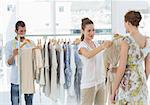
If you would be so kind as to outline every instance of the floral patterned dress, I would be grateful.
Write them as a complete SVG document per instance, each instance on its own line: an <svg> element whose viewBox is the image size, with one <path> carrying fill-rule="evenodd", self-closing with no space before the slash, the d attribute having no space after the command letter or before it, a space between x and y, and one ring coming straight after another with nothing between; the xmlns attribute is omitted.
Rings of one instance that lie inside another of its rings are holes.
<svg viewBox="0 0 150 105"><path fill-rule="evenodd" d="M116 96L116 105L149 105L148 102L150 99L148 97L148 90L146 82L146 75L144 69L144 60L147 55L150 51L150 40L148 37L147 40L145 48L141 49L140 49L138 45L135 41L131 36L127 36L122 39L124 40L128 43L129 47L128 51L128 55L126 69L120 84L118 90L118 92Z"/></svg>

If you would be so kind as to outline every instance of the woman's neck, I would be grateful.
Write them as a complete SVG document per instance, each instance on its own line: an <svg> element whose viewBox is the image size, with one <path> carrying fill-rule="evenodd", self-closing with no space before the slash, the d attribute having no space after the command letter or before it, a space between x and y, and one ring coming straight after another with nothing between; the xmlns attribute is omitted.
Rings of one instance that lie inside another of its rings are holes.
<svg viewBox="0 0 150 105"><path fill-rule="evenodd" d="M84 39L84 41L90 48L94 49L96 46L92 40L90 40Z"/></svg>
<svg viewBox="0 0 150 105"><path fill-rule="evenodd" d="M132 30L134 31L130 32L130 34L138 45L141 47L139 48L144 48L145 46L146 41L145 43L145 37L138 31L140 30Z"/></svg>
<svg viewBox="0 0 150 105"><path fill-rule="evenodd" d="M92 41L93 40L85 39L84 40L84 41L90 44Z"/></svg>
<svg viewBox="0 0 150 105"><path fill-rule="evenodd" d="M133 28L131 32L130 33L131 36L136 40L142 37L142 35L137 28Z"/></svg>

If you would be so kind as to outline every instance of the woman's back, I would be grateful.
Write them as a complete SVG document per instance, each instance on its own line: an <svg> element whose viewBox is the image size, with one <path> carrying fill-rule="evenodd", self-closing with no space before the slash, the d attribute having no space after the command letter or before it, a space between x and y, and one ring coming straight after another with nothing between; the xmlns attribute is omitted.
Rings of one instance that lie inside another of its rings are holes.
<svg viewBox="0 0 150 105"><path fill-rule="evenodd" d="M141 49L139 46L131 36L127 36L123 38L128 44L129 47L128 52L127 62L125 72L120 84L117 99L117 104L121 105L125 105L123 104L126 103L133 105L137 103L139 105L149 105L147 104L148 96L148 89L146 83L146 77L145 72L143 67L145 58L148 53L148 48L150 51L149 45L150 47L150 41L148 40L147 40L145 48Z"/></svg>

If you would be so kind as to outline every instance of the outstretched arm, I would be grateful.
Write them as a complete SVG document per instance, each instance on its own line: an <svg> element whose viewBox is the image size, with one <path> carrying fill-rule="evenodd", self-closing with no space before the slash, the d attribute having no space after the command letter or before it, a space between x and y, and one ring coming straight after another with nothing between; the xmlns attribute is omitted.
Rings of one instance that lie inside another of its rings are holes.
<svg viewBox="0 0 150 105"><path fill-rule="evenodd" d="M88 50L84 48L80 48L79 50L79 54L80 54L86 57L86 58L90 58L94 56L98 53L100 52L111 45L112 43L109 41L104 42L102 45L101 45L96 48L92 49L94 50L88 51Z"/></svg>

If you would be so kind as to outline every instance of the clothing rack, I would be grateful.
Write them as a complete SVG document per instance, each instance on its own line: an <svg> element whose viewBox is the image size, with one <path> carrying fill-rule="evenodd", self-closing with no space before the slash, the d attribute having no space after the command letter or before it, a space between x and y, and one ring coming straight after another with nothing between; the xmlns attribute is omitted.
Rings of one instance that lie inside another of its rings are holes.
<svg viewBox="0 0 150 105"><path fill-rule="evenodd" d="M21 49L22 48L18 47L18 70L19 84L20 82L19 89L19 99L20 103L18 104L22 105L22 96L21 98L22 94L22 89L21 82L22 84L21 75ZM52 36L53 37L66 36L80 36L80 34L41 34L37 35L25 35L25 37L43 37L46 41L47 37ZM20 45L20 35L18 39L19 43L19 47Z"/></svg>
<svg viewBox="0 0 150 105"><path fill-rule="evenodd" d="M53 36L57 36L55 37L64 36L80 36L81 34L82 33L78 34L38 34L26 35L24 36L31 37L29 36L33 37L37 37L40 36L38 37L43 36L43 37L46 36L44 37ZM103 35L105 34L101 34L99 35ZM96 35L96 34L95 33L95 35ZM107 35L107 34L106 33L106 35ZM109 34L108 33L108 35L109 35Z"/></svg>
<svg viewBox="0 0 150 105"><path fill-rule="evenodd" d="M31 35L25 35L28 36L79 36L81 34L42 34L36 35L38 34L34 35L33 34Z"/></svg>
<svg viewBox="0 0 150 105"><path fill-rule="evenodd" d="M80 34L41 34L37 35L24 35L27 37L42 37L46 38L50 36L55 37L64 36L68 37L66 36L80 36Z"/></svg>
<svg viewBox="0 0 150 105"><path fill-rule="evenodd" d="M64 37L62 38L71 37L76 37L80 38L81 35L79 34L40 34L38 35L25 35L25 37L44 37L42 38L46 41L48 37L53 37L53 39L55 39L61 37L61 38Z"/></svg>
<svg viewBox="0 0 150 105"><path fill-rule="evenodd" d="M76 36L80 38L81 34L35 34L37 35L31 34L33 35L25 35L25 37L43 37L46 41L47 37L55 37L53 38L64 36L69 37L68 36L70 37L75 36ZM20 86L19 84L19 100L20 98L19 102L20 100L20 105L22 105L21 96L22 93L21 88L22 90L21 81L21 51L20 47L18 49L18 70L19 72L18 73ZM20 46L20 36L19 38L19 46ZM64 38L65 38L66 37L64 37Z"/></svg>

